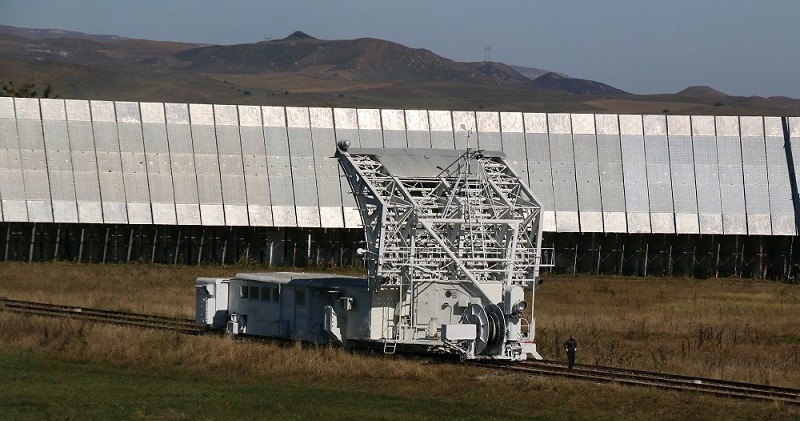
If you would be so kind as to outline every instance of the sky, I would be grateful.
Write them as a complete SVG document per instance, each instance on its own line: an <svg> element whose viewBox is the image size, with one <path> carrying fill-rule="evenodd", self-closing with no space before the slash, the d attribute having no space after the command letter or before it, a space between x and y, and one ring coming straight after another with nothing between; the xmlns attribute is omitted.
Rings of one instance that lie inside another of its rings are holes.
<svg viewBox="0 0 800 421"><path fill-rule="evenodd" d="M605 83L635 94L675 93L689 86L707 85L730 95L800 97L800 0L505 0L488 1L466 0L401 0L278 1L264 0L151 0L121 1L99 0L0 0L0 24L31 28L47 28L157 40L215 44L236 44L283 38L298 29L320 39L380 38L415 48L424 48L456 61L482 61L489 46L491 61L544 69Z"/></svg>

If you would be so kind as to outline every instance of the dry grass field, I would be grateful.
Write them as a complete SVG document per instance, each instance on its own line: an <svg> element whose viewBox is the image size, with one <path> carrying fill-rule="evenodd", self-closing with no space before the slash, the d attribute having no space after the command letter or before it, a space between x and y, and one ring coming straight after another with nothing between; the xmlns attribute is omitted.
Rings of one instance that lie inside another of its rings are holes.
<svg viewBox="0 0 800 421"><path fill-rule="evenodd" d="M167 378L197 377L253 389L250 385L267 384L307 395L311 389L368 396L363 400L400 399L411 407L451 407L456 419L479 419L485 413L508 419L524 419L535 413L541 419L789 419L800 417L800 408L767 403L748 402L645 389L496 374L481 369L424 361L358 355L333 348L312 348L243 342L215 336L197 337L64 320L34 318L0 313L0 355L26 355L74 364L87 364L107 370L121 370L123 378L143 371L167 371ZM579 339L578 362L638 368L800 388L799 286L749 281L716 280L546 277L536 296L537 342L544 358L563 358L560 345L571 333ZM192 318L194 313L194 279L199 276L230 276L237 272L264 271L263 267L197 267L146 265L94 265L63 263L32 264L0 262L0 297L168 315ZM409 410L376 418L392 419L441 419ZM193 418L191 408L173 409L188 418Z"/></svg>
<svg viewBox="0 0 800 421"><path fill-rule="evenodd" d="M800 286L748 280L726 280L598 278L555 278L541 286L536 297L537 341L545 356L560 356L560 344L572 333L580 340L579 358L586 363L616 366L800 388L800 314Z"/></svg>

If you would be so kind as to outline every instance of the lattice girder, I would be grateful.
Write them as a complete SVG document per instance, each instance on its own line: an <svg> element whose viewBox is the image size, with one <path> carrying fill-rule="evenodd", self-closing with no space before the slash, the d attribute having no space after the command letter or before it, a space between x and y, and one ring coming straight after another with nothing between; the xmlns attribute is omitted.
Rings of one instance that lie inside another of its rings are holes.
<svg viewBox="0 0 800 421"><path fill-rule="evenodd" d="M492 283L517 284L532 282L538 274L539 248L541 244L540 207L538 201L503 159L502 153L471 150L461 151L443 150L339 149L339 159L356 197L365 228L368 277L375 288L408 285L414 280L430 279L442 283L472 283L479 294L483 285Z"/></svg>

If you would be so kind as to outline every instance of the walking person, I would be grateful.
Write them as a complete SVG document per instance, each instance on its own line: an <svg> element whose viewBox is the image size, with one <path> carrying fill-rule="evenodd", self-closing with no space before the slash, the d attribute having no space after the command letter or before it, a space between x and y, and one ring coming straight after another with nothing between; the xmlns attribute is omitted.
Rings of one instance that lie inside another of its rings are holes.
<svg viewBox="0 0 800 421"><path fill-rule="evenodd" d="M568 369L572 369L575 362L577 347L578 346L577 341L572 334L569 339L564 343L564 348L567 354L568 360Z"/></svg>

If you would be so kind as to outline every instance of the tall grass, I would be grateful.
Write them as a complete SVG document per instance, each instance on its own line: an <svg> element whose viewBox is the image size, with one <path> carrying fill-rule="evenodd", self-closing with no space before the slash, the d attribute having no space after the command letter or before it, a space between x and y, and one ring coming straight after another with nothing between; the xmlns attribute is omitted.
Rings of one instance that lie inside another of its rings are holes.
<svg viewBox="0 0 800 421"><path fill-rule="evenodd" d="M561 344L572 333L579 339L579 362L670 372L691 375L796 387L800 387L800 316L797 311L800 306L800 288L794 285L736 280L642 279L623 279L561 278L555 277L539 289L536 296L537 341L543 354L551 357L564 358Z"/></svg>
<svg viewBox="0 0 800 421"><path fill-rule="evenodd" d="M535 307L537 323L537 346L544 358L565 359L561 344L573 333L579 341L578 362L617 366L800 388L800 286L748 280L719 280L604 278L551 276L537 291ZM193 318L194 312L194 280L199 276L231 276L238 272L265 271L266 267L250 266L225 267L215 266L200 267L132 264L126 265L96 265L65 263L32 264L5 262L0 264L0 296L11 298ZM336 355L337 350L326 350L317 357L346 362L349 354ZM198 354L204 354L203 341L193 342ZM391 372L398 369L394 362L383 368ZM221 353L235 353L235 347L231 348ZM248 365L256 361L245 360L240 364ZM121 348L120 352L135 352Z"/></svg>
<svg viewBox="0 0 800 421"><path fill-rule="evenodd" d="M372 403L368 418L375 417L375 401L386 401L391 405L379 410L380 419L395 419L392 405L397 405L397 399L420 408L418 419L433 419L424 407L458 406L460 413L451 419L521 419L531 417L538 419L681 419L700 418L709 420L762 419L788 420L800 415L800 409L760 402L743 402L690 394L584 383L490 372L479 368L389 357L362 355L331 347L305 348L298 344L280 345L268 343L240 341L221 336L191 336L85 322L0 313L0 352L11 352L37 358L52 358L85 366L110 367L140 376L152 371L173 373L176 379L202 379L196 387L217 381L222 384L247 385L269 384L272 389L282 385L313 390L331 390L356 393ZM140 403L127 401L125 396L113 397L115 408L136 407ZM356 417L363 412L357 401L345 410ZM306 401L301 392L288 405L301 405ZM213 405L222 403L210 397L197 405ZM33 392L25 398L28 403L40 402ZM237 400L237 395L225 395L222 401ZM312 409L302 408L303 413L313 413ZM68 379L63 379L64 387L70 387ZM70 408L67 401L58 407ZM0 389L0 401L6 393Z"/></svg>
<svg viewBox="0 0 800 421"><path fill-rule="evenodd" d="M319 390L349 390L372 402L395 396L420 406L448 404L462 408L476 419L499 413L512 418L535 416L544 419L790 419L800 415L796 408L770 404L721 400L712 397L494 373L472 367L354 354L333 347L301 348L299 344L282 345L237 341L228 337L183 335L67 320L0 313L0 351L116 368L137 373L168 370L178 377L199 378L233 384L267 383ZM560 343L572 332L580 341L579 360L586 362L713 373L706 365L714 363L722 378L737 378L733 363L708 358L730 348L766 379L776 375L771 360L761 354L794 346L797 339L784 329L796 306L798 290L784 285L711 281L550 278L537 292L538 345L546 358L560 358ZM61 263L34 264L0 263L0 295L11 298L191 317L194 312L194 279L199 276L229 276L236 272L263 271L261 267L183 267L140 265L88 265ZM797 375L786 372L775 383L795 383ZM392 419L392 407L387 407L381 418ZM25 398L36 403L36 395ZM359 408L347 408L357 415Z"/></svg>

